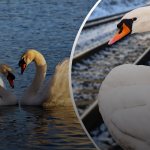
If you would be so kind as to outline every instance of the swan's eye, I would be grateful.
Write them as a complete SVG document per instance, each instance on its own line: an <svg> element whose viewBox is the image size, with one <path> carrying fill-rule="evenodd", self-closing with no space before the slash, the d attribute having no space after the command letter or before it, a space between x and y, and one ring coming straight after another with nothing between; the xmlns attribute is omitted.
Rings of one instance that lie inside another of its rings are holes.
<svg viewBox="0 0 150 150"><path fill-rule="evenodd" d="M19 66L20 67L25 64L27 63L23 60L25 59L21 59L18 64Z"/></svg>
<svg viewBox="0 0 150 150"><path fill-rule="evenodd" d="M121 22L117 24L117 28L120 29L121 28L123 24L122 21Z"/></svg>
<svg viewBox="0 0 150 150"><path fill-rule="evenodd" d="M117 28L119 29L118 35L119 34L123 31L123 24L124 20L121 20L121 22L117 24Z"/></svg>
<svg viewBox="0 0 150 150"><path fill-rule="evenodd" d="M119 31L118 33L121 34L123 30L123 26L122 26Z"/></svg>
<svg viewBox="0 0 150 150"><path fill-rule="evenodd" d="M138 19L135 17L131 19L134 21L136 21Z"/></svg>
<svg viewBox="0 0 150 150"><path fill-rule="evenodd" d="M129 28L131 34L132 30L133 21L134 21L138 18L133 18L131 19L123 19L117 26L119 30L118 34L121 34L124 29L123 30L124 26L125 26Z"/></svg>

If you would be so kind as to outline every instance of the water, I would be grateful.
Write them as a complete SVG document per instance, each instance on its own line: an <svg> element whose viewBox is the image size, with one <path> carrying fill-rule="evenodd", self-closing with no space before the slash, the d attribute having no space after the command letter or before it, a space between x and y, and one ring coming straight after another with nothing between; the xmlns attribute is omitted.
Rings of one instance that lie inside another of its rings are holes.
<svg viewBox="0 0 150 150"><path fill-rule="evenodd" d="M20 56L26 49L33 48L39 50L45 56L48 66L47 79L50 78L54 71L56 64L66 57L69 57L71 52L72 46L74 40L78 30L81 24L88 12L92 7L95 4L96 0L79 0L75 2L71 0L62 0L61 2L54 0L29 0L1 0L0 3L0 63L6 63L11 65L15 70L16 78L15 87L15 91L17 96L22 94L27 85L29 85L34 75L35 71L33 64L28 67L23 76L20 75L20 71L18 67L18 63Z"/></svg>
<svg viewBox="0 0 150 150"><path fill-rule="evenodd" d="M77 120L75 115L71 108L56 108L52 110L43 110L42 108L38 107L23 107L20 111L17 107L13 106L8 106L10 107L1 107L0 112L0 149L6 150L9 149L22 150L29 149L27 150L34 149L46 150L48 149L57 150L61 149L62 150L69 150L78 149L80 150L85 149L90 150L94 149L92 145L86 136Z"/></svg>
<svg viewBox="0 0 150 150"><path fill-rule="evenodd" d="M45 57L48 65L48 69L46 79L50 78L54 71L56 64L66 57L69 57L74 39L79 28L86 15L93 5L95 4L96 0L78 0L74 1L70 0L61 0L61 2L54 0L48 1L50 0L1 0L0 3L0 63L5 63L14 68L16 77L15 84L15 89L10 91L15 93L19 99L25 89L30 84L35 72L34 64L29 65L23 76L20 74L20 70L18 66L18 62L22 53L27 49L32 48L39 50ZM59 108L51 110L46 110L39 107L27 107L19 109L16 105L11 107L1 107L0 112L0 149L13 149L18 150L23 149L38 149L42 150L49 149L62 149L66 150L75 149L93 149L93 146L88 139L74 115L73 109ZM9 86L6 80L4 81L10 90Z"/></svg>
<svg viewBox="0 0 150 150"><path fill-rule="evenodd" d="M101 0L101 1L98 6L93 12L89 19L89 20L94 19L101 17L118 13L125 11L127 11L131 9L135 8L148 4L150 4L150 0L125 0L127 1L121 0Z"/></svg>

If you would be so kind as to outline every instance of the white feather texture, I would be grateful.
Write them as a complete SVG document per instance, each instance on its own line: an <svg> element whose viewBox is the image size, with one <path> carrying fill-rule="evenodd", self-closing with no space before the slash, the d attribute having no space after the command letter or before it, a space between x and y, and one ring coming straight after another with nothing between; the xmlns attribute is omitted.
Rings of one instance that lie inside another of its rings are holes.
<svg viewBox="0 0 150 150"><path fill-rule="evenodd" d="M107 76L103 82L100 90L98 98L99 102L99 108L105 123L109 130L112 135L116 140L124 149L131 150L150 150L150 128L149 130L150 124L150 66L139 66L130 64L126 64L117 67L112 70ZM132 33L150 32L150 6L146 7L142 7L134 10L124 15L123 19L130 19L135 17L138 19L133 22Z"/></svg>
<svg viewBox="0 0 150 150"><path fill-rule="evenodd" d="M132 29L132 33L139 33L146 32L150 30L150 22L149 24L150 20L150 6L145 6L147 7L141 7L134 10L124 15L122 19L131 19L136 17L137 19L138 20L134 21Z"/></svg>

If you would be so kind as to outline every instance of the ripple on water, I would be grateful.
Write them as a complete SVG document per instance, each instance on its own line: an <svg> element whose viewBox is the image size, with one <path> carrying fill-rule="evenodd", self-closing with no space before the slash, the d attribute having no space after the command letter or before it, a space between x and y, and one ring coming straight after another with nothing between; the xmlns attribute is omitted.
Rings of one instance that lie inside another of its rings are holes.
<svg viewBox="0 0 150 150"><path fill-rule="evenodd" d="M39 149L43 150L48 149L56 149L67 150L78 149L80 150L85 149L90 150L95 149L87 137L77 119L72 108L56 108L52 110L44 109L40 107L22 107L21 110L17 107L15 106L11 106L13 107L1 107L0 112L0 141L1 149L13 149L17 150L23 149L21 150L32 149Z"/></svg>

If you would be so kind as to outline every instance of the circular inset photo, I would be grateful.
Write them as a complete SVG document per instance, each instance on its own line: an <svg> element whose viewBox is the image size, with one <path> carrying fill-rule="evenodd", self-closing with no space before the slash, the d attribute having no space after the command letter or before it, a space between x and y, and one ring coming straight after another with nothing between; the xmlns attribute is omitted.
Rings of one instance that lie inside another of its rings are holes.
<svg viewBox="0 0 150 150"><path fill-rule="evenodd" d="M149 109L150 85L150 68L148 67L150 63L150 50L149 46L150 40L150 11L149 0L134 1L126 1L110 0L106 1L98 2L92 9L84 21L78 33L73 46L72 57L71 81L74 103L77 112L84 129L101 150L115 150L130 149L139 150L144 149L148 150L150 147L148 140L150 137L149 125L150 125Z"/></svg>

